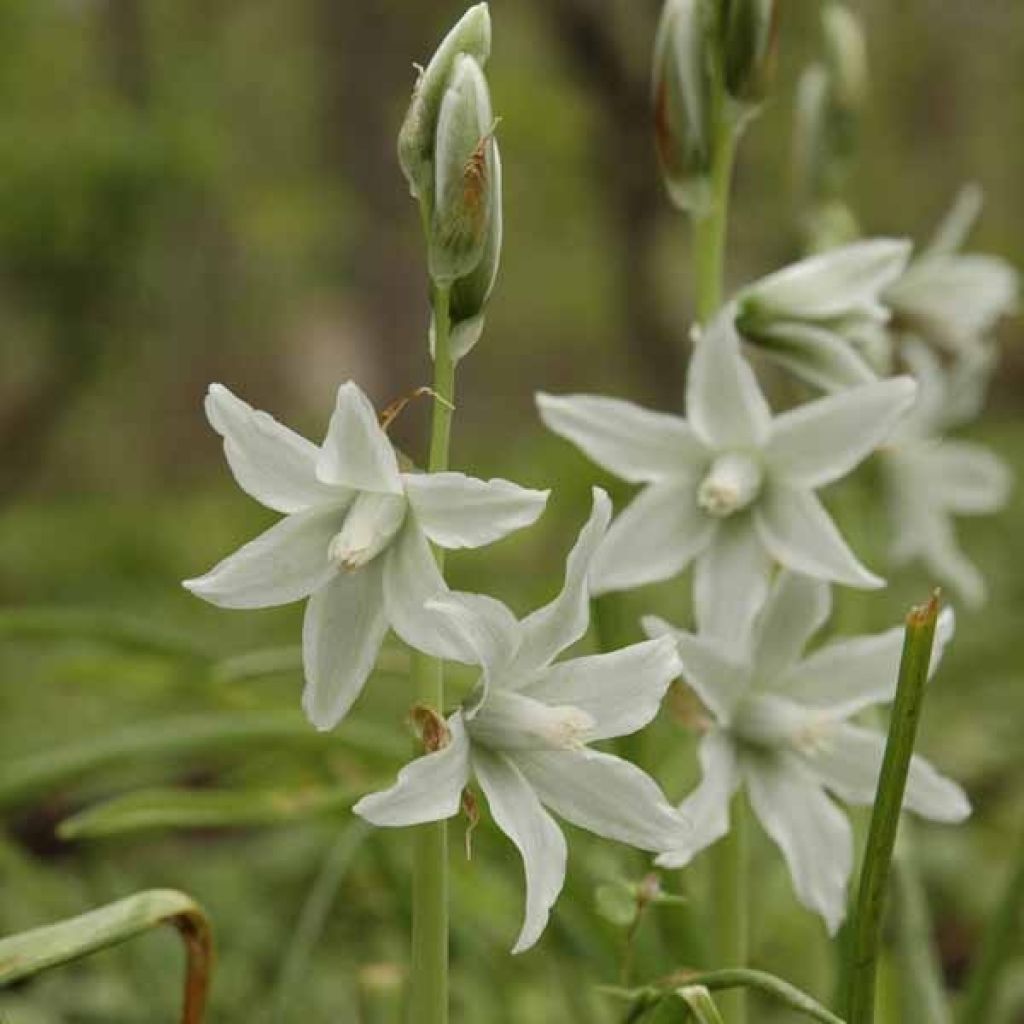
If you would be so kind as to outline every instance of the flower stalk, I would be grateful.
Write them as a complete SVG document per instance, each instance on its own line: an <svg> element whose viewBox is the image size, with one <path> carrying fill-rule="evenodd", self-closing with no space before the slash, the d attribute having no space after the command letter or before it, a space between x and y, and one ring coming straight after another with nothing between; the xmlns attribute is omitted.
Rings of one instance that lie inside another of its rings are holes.
<svg viewBox="0 0 1024 1024"><path fill-rule="evenodd" d="M715 959L716 966L723 968L741 968L746 965L749 953L749 919L748 906L750 896L746 818L746 810L742 793L733 799L730 830L716 848L712 865L711 896ZM730 1024L741 1024L746 1020L747 1002L745 988L740 986L724 991L718 999L723 1019Z"/></svg>
<svg viewBox="0 0 1024 1024"><path fill-rule="evenodd" d="M696 274L696 297L697 315L701 324L707 324L722 304L725 254L730 191L735 154L737 134L727 115L723 97L715 118L710 174L710 192L707 207L694 217L694 255Z"/></svg>

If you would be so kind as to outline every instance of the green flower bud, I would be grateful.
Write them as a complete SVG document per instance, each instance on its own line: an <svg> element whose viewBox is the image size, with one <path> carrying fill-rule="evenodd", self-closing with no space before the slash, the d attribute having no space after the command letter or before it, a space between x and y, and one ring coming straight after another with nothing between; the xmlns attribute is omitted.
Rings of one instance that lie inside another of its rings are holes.
<svg viewBox="0 0 1024 1024"><path fill-rule="evenodd" d="M428 201L432 198L436 131L440 108L459 54L470 54L482 67L490 56L491 26L488 4L480 3L470 8L444 39L417 81L409 107L398 137L398 158L413 197Z"/></svg>
<svg viewBox="0 0 1024 1024"><path fill-rule="evenodd" d="M727 0L721 14L724 52L724 82L727 93L734 99L745 104L757 104L766 95L775 71L780 10L779 0Z"/></svg>
<svg viewBox="0 0 1024 1024"><path fill-rule="evenodd" d="M473 271L482 260L487 240L493 206L495 156L494 121L486 79L478 63L471 56L459 55L438 116L434 174L434 201L430 227L429 270L435 281L449 285Z"/></svg>
<svg viewBox="0 0 1024 1024"><path fill-rule="evenodd" d="M824 35L826 60L832 87L833 101L851 114L857 114L862 108L868 92L868 69L866 44L862 28L854 13L842 3L828 3L822 9L822 26Z"/></svg>
<svg viewBox="0 0 1024 1024"><path fill-rule="evenodd" d="M711 56L708 45L714 10L703 0L666 0L655 39L653 84L655 142L664 179L671 199L682 210L699 212L708 202L712 133L711 114L712 98Z"/></svg>

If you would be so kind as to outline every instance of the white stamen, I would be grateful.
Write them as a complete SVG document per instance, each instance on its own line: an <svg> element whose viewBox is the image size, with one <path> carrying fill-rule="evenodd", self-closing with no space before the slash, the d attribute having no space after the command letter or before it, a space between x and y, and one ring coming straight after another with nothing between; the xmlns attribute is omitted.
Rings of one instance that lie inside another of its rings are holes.
<svg viewBox="0 0 1024 1024"><path fill-rule="evenodd" d="M763 478L760 466L749 456L739 453L728 453L717 457L698 489L697 500L701 508L710 515L717 517L726 517L747 506L758 496Z"/></svg>

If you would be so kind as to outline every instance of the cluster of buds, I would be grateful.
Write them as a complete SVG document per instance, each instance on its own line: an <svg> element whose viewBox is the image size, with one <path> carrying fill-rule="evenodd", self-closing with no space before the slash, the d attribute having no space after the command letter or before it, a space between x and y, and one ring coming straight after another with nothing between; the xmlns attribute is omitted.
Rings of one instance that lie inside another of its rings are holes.
<svg viewBox="0 0 1024 1024"><path fill-rule="evenodd" d="M464 356L478 340L482 329L485 307L498 271L502 234L500 157L494 133L495 123L484 67L491 51L491 24L487 4L472 6L446 37L418 79L398 140L399 160L413 196L419 201L427 238L430 276L438 287L448 290L452 331L451 346L453 358Z"/></svg>
<svg viewBox="0 0 1024 1024"><path fill-rule="evenodd" d="M653 84L656 147L669 195L676 205L699 216L707 204L715 143L721 132L735 132L765 97L774 69L779 8L777 0L666 0L655 40Z"/></svg>

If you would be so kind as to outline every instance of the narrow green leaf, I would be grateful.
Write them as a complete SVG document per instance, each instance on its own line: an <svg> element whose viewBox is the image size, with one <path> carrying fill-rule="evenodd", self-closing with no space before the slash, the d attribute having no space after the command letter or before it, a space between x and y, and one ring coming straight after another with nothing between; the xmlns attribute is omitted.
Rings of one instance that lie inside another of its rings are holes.
<svg viewBox="0 0 1024 1024"><path fill-rule="evenodd" d="M364 790L355 791L347 787L320 787L297 790L271 790L227 791L162 788L144 790L117 797L72 816L61 823L57 833L64 839L95 838L129 833L187 828L217 828L277 825L305 819L349 808Z"/></svg>
<svg viewBox="0 0 1024 1024"><path fill-rule="evenodd" d="M329 736L316 732L300 713L288 711L258 711L168 717L126 728L110 735L35 754L0 766L0 809L21 804L48 790L77 782L92 773L124 763L136 763L140 758L182 761L203 754L263 748L270 744L306 747L312 750L348 749L371 757L402 761L408 754L408 742L398 733L350 720Z"/></svg>
<svg viewBox="0 0 1024 1024"><path fill-rule="evenodd" d="M253 650L221 659L212 666L211 675L216 682L227 684L235 684L279 674L302 673L302 648L297 645L291 645ZM379 654L374 671L378 674L393 675L407 675L410 670L410 659L407 651L394 648L384 647Z"/></svg>
<svg viewBox="0 0 1024 1024"><path fill-rule="evenodd" d="M201 1024L204 1015L212 961L212 941L209 923L201 907L185 894L171 890L149 890L75 917L0 940L0 988L47 970L81 958L103 949L120 944L156 927L171 925L180 933L186 949L187 963L182 1024Z"/></svg>
<svg viewBox="0 0 1024 1024"><path fill-rule="evenodd" d="M697 1024L725 1024L707 988L702 986L685 986L677 990L678 997L686 1004Z"/></svg>
<svg viewBox="0 0 1024 1024"><path fill-rule="evenodd" d="M872 1024L874 1019L876 978L888 881L907 779L921 713L939 608L936 594L927 604L913 609L907 616L905 638L889 732L868 834L853 922L849 976L848 1018L851 1024Z"/></svg>

